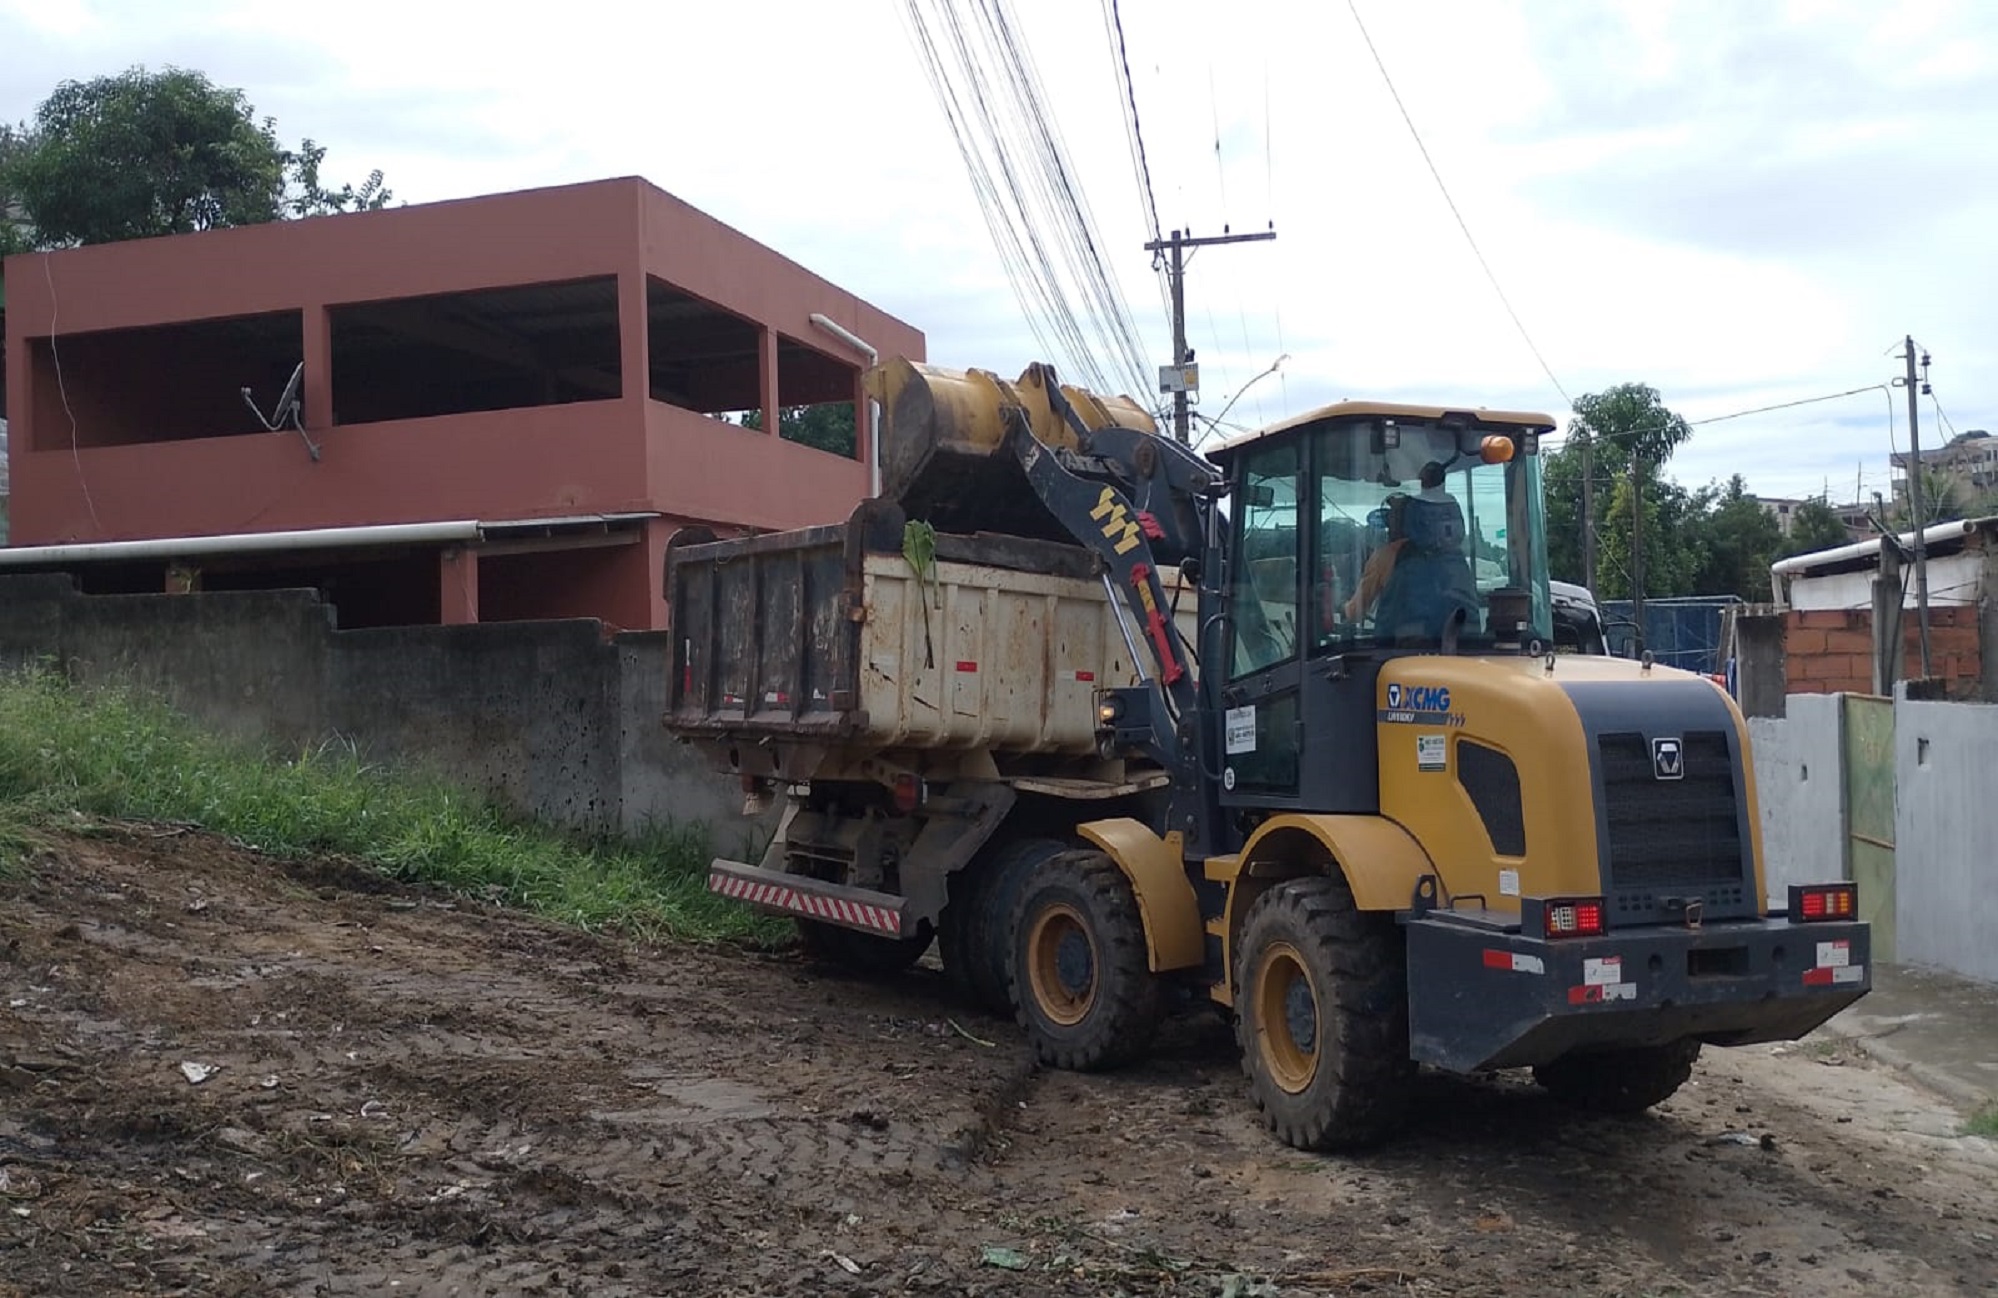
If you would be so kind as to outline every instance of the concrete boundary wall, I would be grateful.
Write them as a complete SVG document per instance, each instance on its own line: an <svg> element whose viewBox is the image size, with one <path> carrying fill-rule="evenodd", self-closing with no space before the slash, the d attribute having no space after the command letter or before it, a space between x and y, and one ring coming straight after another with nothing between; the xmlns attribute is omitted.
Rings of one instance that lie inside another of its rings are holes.
<svg viewBox="0 0 1998 1298"><path fill-rule="evenodd" d="M1934 966L1998 983L1998 831L1998 798L1994 798L1994 772L1998 772L1998 706L1900 700L1896 701L1896 880L1898 957L1904 962Z"/></svg>
<svg viewBox="0 0 1998 1298"><path fill-rule="evenodd" d="M1750 718L1748 722L1764 849L1766 890L1771 902L1785 902L1789 885L1845 878L1846 867L1844 798L1842 772L1842 715L1839 697L1832 695L1796 695L1789 698L1786 718Z"/></svg>
<svg viewBox="0 0 1998 1298"><path fill-rule="evenodd" d="M1894 841L1890 877L1893 960L1998 983L1998 797L1994 797L1993 772L1998 770L1998 707L1981 703L1909 701L1904 689L1894 704ZM1766 883L1772 901L1782 901L1788 884L1850 877L1845 738L1840 695L1790 695L1785 718L1750 718L1749 725L1764 837Z"/></svg>
<svg viewBox="0 0 1998 1298"><path fill-rule="evenodd" d="M0 577L0 668L51 659L81 683L127 682L154 690L206 729L291 752L332 739L354 742L371 759L414 764L538 820L591 833L630 835L665 822L708 825L718 849L737 851L752 827L741 818L741 788L663 732L670 641L662 632L605 637L600 623L587 619L337 631L332 609L307 590L83 597L66 577Z"/></svg>

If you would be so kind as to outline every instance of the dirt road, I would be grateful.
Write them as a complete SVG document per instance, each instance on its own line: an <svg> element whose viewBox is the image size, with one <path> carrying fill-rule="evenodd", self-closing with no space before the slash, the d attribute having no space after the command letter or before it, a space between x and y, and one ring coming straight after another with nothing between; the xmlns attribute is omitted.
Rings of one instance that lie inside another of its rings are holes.
<svg viewBox="0 0 1998 1298"><path fill-rule="evenodd" d="M68 840L0 894L0 1294L1216 1294L1978 1294L1998 1292L1998 1151L1957 1135L1960 1114L1826 1044L1710 1054L1693 1083L1658 1114L1622 1122L1571 1116L1514 1079L1422 1081L1417 1129L1391 1149L1359 1159L1312 1158L1276 1145L1258 1128L1222 1025L1205 1016L1174 1028L1151 1063L1110 1077L1034 1074L1010 1025L953 1012L933 975L869 985L783 958L644 949L395 888L341 865L279 866L199 835L131 827Z"/></svg>

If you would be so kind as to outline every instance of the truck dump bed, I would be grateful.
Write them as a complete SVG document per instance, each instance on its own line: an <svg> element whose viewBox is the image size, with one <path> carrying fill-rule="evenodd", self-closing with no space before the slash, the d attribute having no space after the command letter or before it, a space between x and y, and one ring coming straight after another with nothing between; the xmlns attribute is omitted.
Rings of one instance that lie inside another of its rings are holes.
<svg viewBox="0 0 1998 1298"><path fill-rule="evenodd" d="M936 535L933 572L921 577L904 555L902 514L881 502L867 502L845 523L736 540L675 543L667 561L675 655L668 728L685 737L810 740L847 749L988 749L994 752L1086 756L1096 751L1096 691L1141 681L1096 559L1080 547L1011 537ZM1180 602L1181 633L1194 637L1194 600L1190 590Z"/></svg>

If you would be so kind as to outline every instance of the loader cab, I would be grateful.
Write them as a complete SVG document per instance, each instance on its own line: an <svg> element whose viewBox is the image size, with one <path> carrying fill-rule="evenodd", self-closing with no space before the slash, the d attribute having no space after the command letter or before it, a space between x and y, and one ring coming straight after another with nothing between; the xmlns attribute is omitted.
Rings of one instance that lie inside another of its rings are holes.
<svg viewBox="0 0 1998 1298"><path fill-rule="evenodd" d="M1223 714L1220 773L1224 805L1360 813L1378 810L1378 777L1374 751L1375 687L1383 662L1405 654L1519 654L1554 644L1537 441L1553 424L1546 416L1343 402L1212 451L1230 479L1225 571L1204 655Z"/></svg>

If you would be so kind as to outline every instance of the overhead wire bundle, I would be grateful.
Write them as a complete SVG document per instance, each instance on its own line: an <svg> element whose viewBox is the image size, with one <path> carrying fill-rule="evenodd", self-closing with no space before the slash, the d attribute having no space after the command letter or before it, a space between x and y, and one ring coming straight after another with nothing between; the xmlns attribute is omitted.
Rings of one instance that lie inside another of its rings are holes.
<svg viewBox="0 0 1998 1298"><path fill-rule="evenodd" d="M936 99L948 122L1008 281L1042 352L1057 358L1065 373L1101 391L1143 394L1151 390L1146 354L1129 309L1103 255L1101 239L1008 0L904 0L912 38Z"/></svg>

